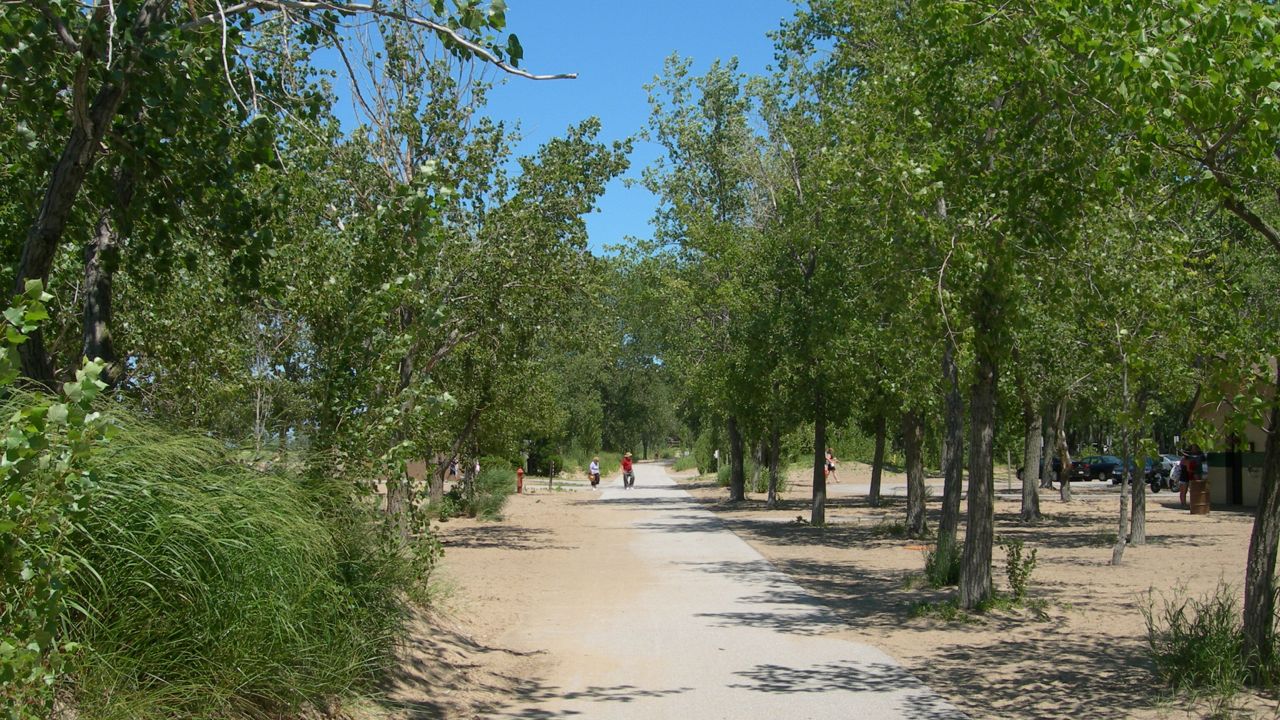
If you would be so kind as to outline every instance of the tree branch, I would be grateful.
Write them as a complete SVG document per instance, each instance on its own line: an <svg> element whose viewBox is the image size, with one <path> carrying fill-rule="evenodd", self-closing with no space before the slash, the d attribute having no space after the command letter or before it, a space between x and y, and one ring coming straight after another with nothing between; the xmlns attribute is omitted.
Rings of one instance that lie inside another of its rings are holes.
<svg viewBox="0 0 1280 720"><path fill-rule="evenodd" d="M399 12L374 4L339 3L326 0L250 0L225 8L219 13L211 13L194 19L179 26L183 30L199 28L218 22L223 15L241 14L255 9L281 11L292 9L304 11L319 10L328 10L347 16L366 14L379 16L427 29L444 39L454 42L466 49L468 53L512 75L532 80L576 79L577 73L545 74L533 74L518 68L500 59L491 51L467 39L451 27L417 16Z"/></svg>
<svg viewBox="0 0 1280 720"><path fill-rule="evenodd" d="M1280 251L1280 232L1255 213L1232 193L1227 195L1223 201L1223 206L1268 240L1279 253Z"/></svg>
<svg viewBox="0 0 1280 720"><path fill-rule="evenodd" d="M47 2L42 1L38 3L38 7L41 13L45 18L53 27L58 41L74 53L80 52L80 45L72 36L63 19L52 11Z"/></svg>

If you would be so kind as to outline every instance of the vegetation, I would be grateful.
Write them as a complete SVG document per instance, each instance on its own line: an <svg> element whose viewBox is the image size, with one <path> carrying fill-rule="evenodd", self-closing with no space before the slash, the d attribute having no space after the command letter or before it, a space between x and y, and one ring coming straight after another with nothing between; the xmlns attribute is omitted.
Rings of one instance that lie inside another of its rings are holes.
<svg viewBox="0 0 1280 720"><path fill-rule="evenodd" d="M353 499L351 486L340 479L306 479L280 469L265 473L242 466L215 440L166 431L117 410L111 413L112 438L88 462L93 482L92 500L68 546L78 565L69 590L66 638L80 647L67 668L75 679L69 700L82 718L254 715L294 711L305 704L356 689L370 688L392 660L391 647L405 612L405 596L421 597L440 548L428 534L404 548L381 524L371 502Z"/></svg>
<svg viewBox="0 0 1280 720"><path fill-rule="evenodd" d="M428 530L431 518L500 516L516 459L531 472L580 471L598 453L607 474L626 450L643 459L692 445L678 465L718 474L735 502L757 492L775 502L795 461L813 473L808 525L826 525L826 453L872 463L870 503L879 505L882 468L899 463L909 477L903 514L876 531L936 541L925 563L931 585L959 585L950 614L1024 601L1036 557L1015 540L1005 544L1012 599L1001 600L993 579L995 462L1023 465L1020 523L1043 522L1041 485L1085 447L1145 458L1185 437L1217 450L1241 450L1247 427L1279 427L1280 251L1280 9L1271 1L929 0L807 0L775 31L777 66L756 78L725 58L696 73L692 60L673 54L650 86L646 138L661 150L641 181L659 199L653 233L601 258L590 251L584 218L630 163L631 142L603 142L600 121L588 117L521 158L510 125L484 117L486 68L528 80L567 78L528 72L502 0L407 0L392 11L380 3L184 0L0 2L0 254L13 277L0 354L0 407L7 421L0 531L0 691L9 717L44 717L58 700L82 717L279 715L369 682L387 658L404 611L441 551ZM1223 594L1147 613L1157 664L1190 663L1211 687L1276 683L1276 565L1280 544L1280 432L1265 441L1261 488L1239 614ZM1145 538L1145 486L1125 475L1118 501L1111 563ZM945 476L938 527L926 525L926 467ZM356 117L339 120L337 84L345 84ZM1222 409L1216 426L1191 421L1205 407Z"/></svg>
<svg viewBox="0 0 1280 720"><path fill-rule="evenodd" d="M1242 689L1249 678L1250 666L1243 654L1245 648L1236 590L1221 582L1216 590L1202 598L1188 598L1182 590L1175 590L1170 597L1163 598L1158 607L1151 593L1142 609L1147 628L1149 646L1158 676L1171 687L1196 694L1231 695Z"/></svg>

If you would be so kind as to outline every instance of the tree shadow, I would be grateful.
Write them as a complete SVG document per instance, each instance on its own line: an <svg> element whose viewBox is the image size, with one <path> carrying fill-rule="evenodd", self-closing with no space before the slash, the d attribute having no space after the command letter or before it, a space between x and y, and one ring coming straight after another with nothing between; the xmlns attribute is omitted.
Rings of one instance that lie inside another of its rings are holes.
<svg viewBox="0 0 1280 720"><path fill-rule="evenodd" d="M1048 720L1108 720L1130 716L1137 710L1150 708L1166 699L1166 692L1157 685L1137 639L1084 637L1058 633L1050 641L1021 639L1008 635L984 646L949 645L930 663L913 670L924 683L956 689L951 695L956 704L985 716L1033 717ZM991 657L999 657L1003 666L1012 670L1002 673L992 673L988 664Z"/></svg>
<svg viewBox="0 0 1280 720"><path fill-rule="evenodd" d="M440 531L442 544L448 548L524 550L568 550L573 548L563 545L552 544L555 534L552 530L508 525L488 525L482 526L456 528L448 527Z"/></svg>
<svg viewBox="0 0 1280 720"><path fill-rule="evenodd" d="M489 671L502 657L527 658L542 655L542 651L524 652L488 645L454 630L419 621L418 630L401 649L401 661L396 670L384 678L381 684L382 696L378 704L406 720L436 720L447 717L560 718L592 715L589 711L546 707L566 701L585 701L595 703L630 703L640 699L661 697L687 692L693 688L649 689L630 685L596 686L570 691L531 678ZM463 690L460 694L448 693L445 689Z"/></svg>
<svg viewBox="0 0 1280 720"><path fill-rule="evenodd" d="M858 663L851 661L841 661L800 668L771 664L758 665L751 669L733 673L748 681L729 686L764 693L788 694L828 692L834 690L858 693L908 693L902 700L901 717L907 720L963 720L966 716L934 694L919 680L900 666L884 663Z"/></svg>

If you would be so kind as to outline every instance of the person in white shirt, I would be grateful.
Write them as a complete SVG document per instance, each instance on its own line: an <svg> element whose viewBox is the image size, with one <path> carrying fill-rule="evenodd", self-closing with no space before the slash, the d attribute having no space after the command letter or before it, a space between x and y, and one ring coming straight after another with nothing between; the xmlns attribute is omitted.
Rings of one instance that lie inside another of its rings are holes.
<svg viewBox="0 0 1280 720"><path fill-rule="evenodd" d="M589 466L589 476L591 485L593 488L598 486L600 479L600 473L599 458L595 456Z"/></svg>

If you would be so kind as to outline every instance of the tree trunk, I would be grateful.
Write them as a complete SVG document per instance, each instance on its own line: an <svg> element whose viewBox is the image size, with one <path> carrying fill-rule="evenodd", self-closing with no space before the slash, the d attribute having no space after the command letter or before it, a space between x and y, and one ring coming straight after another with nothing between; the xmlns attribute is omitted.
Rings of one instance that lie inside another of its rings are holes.
<svg viewBox="0 0 1280 720"><path fill-rule="evenodd" d="M780 480L781 434L779 427L775 425L772 430L770 439L768 455L769 471L769 478L767 500L767 506L771 508L776 507L778 500L778 491Z"/></svg>
<svg viewBox="0 0 1280 720"><path fill-rule="evenodd" d="M1275 569L1277 558L1277 542L1280 537L1280 431L1280 406L1272 410L1265 451L1263 475L1248 553L1245 583L1243 619L1246 659L1254 672L1271 666L1275 656L1274 624L1275 620ZM1280 388L1280 374L1275 382Z"/></svg>
<svg viewBox="0 0 1280 720"><path fill-rule="evenodd" d="M735 417L731 416L728 420L727 429L729 435L731 468L730 481L730 501L736 501L745 500L744 451L744 442Z"/></svg>
<svg viewBox="0 0 1280 720"><path fill-rule="evenodd" d="M913 410L904 414L903 423L903 431L907 480L907 533L909 537L917 538L922 537L927 533L927 524L925 510L925 484L923 460L924 427L921 415Z"/></svg>
<svg viewBox="0 0 1280 720"><path fill-rule="evenodd" d="M979 342L975 365L975 379L971 393L970 416L970 448L967 522L960 578L960 605L966 609L974 609L992 597L991 561L994 535L993 520L994 496L993 473L993 450L997 377L997 368L992 348L985 347L988 343Z"/></svg>
<svg viewBox="0 0 1280 720"><path fill-rule="evenodd" d="M942 510L939 522L938 551L940 558L950 557L950 549L955 544L960 514L960 504L963 491L963 403L959 385L958 367L955 361L953 345L946 342L942 364L943 379L946 389L944 443L941 463L944 480Z"/></svg>
<svg viewBox="0 0 1280 720"><path fill-rule="evenodd" d="M93 236L84 251L84 299L82 325L82 353L84 358L101 360L106 363L101 379L110 387L116 387L122 375L111 336L113 276L118 266L119 238L111 223L112 207L104 207L100 212ZM131 203L134 193L134 174L123 165L115 174L116 191L115 208L122 217Z"/></svg>
<svg viewBox="0 0 1280 720"><path fill-rule="evenodd" d="M826 419L821 411L816 414L815 420L814 441L811 524L819 527L825 523L826 477L825 473L826 457L825 451L826 435Z"/></svg>
<svg viewBox="0 0 1280 720"><path fill-rule="evenodd" d="M753 445L752 455L754 463L753 462L752 483L750 492L757 492L760 485L761 473L766 461L765 454L765 448L763 440L758 440Z"/></svg>
<svg viewBox="0 0 1280 720"><path fill-rule="evenodd" d="M1071 472L1071 460L1066 437L1067 407L1068 398L1064 397L1059 400L1056 408L1054 424L1056 435L1055 442L1056 452L1060 462L1061 474L1059 478L1060 484L1060 500L1065 503L1070 503L1072 499L1070 476Z"/></svg>
<svg viewBox="0 0 1280 720"><path fill-rule="evenodd" d="M882 476L883 470L886 435L886 420L884 412L879 412L876 417L875 436L875 442L868 499L871 506L879 506L881 501Z"/></svg>
<svg viewBox="0 0 1280 720"><path fill-rule="evenodd" d="M130 34L133 40L121 54L113 77L102 85L87 108L81 104L87 102L89 65L97 60L96 50L83 38L81 66L76 75L72 92L75 122L59 159L52 170L38 214L28 230L14 281L14 294L22 294L27 280L38 279L46 284L67 223L84 180L94 164L105 133L113 121L125 94L133 69L143 49L143 38L151 26L159 23L174 4L168 0L148 0L140 8ZM49 388L54 384L53 363L44 344L41 331L37 328L19 348L23 375Z"/></svg>
<svg viewBox="0 0 1280 720"><path fill-rule="evenodd" d="M1123 437L1121 477L1117 539L1113 550L1112 565L1117 566L1121 564L1124 552L1128 543L1130 487L1131 479L1131 473L1128 467L1128 460L1132 455L1129 443L1130 433L1126 430ZM1129 386L1127 357L1121 348L1121 353L1123 370L1122 375L1122 407L1125 417L1128 417L1131 407L1131 400Z"/></svg>
<svg viewBox="0 0 1280 720"><path fill-rule="evenodd" d="M393 526L402 541L407 542L410 534L410 516L413 504L411 479L406 472L399 472L393 478L389 479L386 485L386 514L390 517Z"/></svg>
<svg viewBox="0 0 1280 720"><path fill-rule="evenodd" d="M1053 468L1053 460L1056 454L1056 414L1049 412L1044 416L1043 427L1042 454L1044 455L1040 474L1040 487L1046 489L1052 489L1055 478Z"/></svg>
<svg viewBox="0 0 1280 720"><path fill-rule="evenodd" d="M438 504L443 500L445 478L449 467L457 458L446 458L441 462L437 463L434 472L432 473L429 485L429 501L433 504Z"/></svg>
<svg viewBox="0 0 1280 720"><path fill-rule="evenodd" d="M1042 429L1042 418L1038 411L1033 408L1033 404L1024 402L1024 419L1025 429L1022 484L1021 522L1026 523L1036 523L1041 519L1038 492L1041 457Z"/></svg>
<svg viewBox="0 0 1280 720"><path fill-rule="evenodd" d="M1131 545L1145 545L1145 522L1146 508L1145 504L1146 484L1143 477L1135 477L1131 479L1132 485L1132 504L1129 541ZM1130 443L1130 453L1137 443Z"/></svg>

